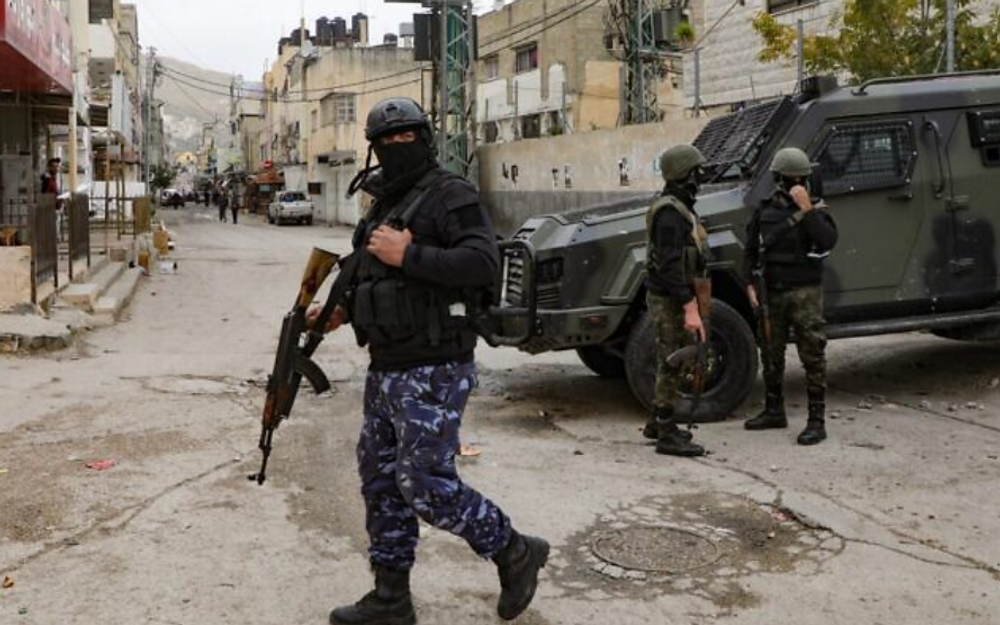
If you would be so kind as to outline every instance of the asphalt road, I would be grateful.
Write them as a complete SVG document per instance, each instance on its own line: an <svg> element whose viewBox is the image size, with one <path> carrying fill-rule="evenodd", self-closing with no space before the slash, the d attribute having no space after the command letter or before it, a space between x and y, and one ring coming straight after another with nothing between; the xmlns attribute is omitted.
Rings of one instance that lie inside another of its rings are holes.
<svg viewBox="0 0 1000 625"><path fill-rule="evenodd" d="M813 449L793 444L806 410L800 369L793 367L789 394L793 429L750 436L737 420L700 428L696 436L714 453L703 460L658 457L639 435L644 418L622 383L597 379L569 353L531 358L510 350L479 350L482 384L467 413L463 440L483 453L461 461L464 478L503 506L521 531L546 536L555 548L536 601L523 624L635 623L830 624L995 624L1000 622L1000 415L1000 348L951 342L920 334L831 344L831 440ZM279 430L268 483L260 488L245 478L257 468L257 427L266 373L271 365L281 317L292 302L310 246L345 251L349 231L316 227L272 227L247 218L238 226L216 223L208 212L168 211L180 273L146 278L124 322L84 336L71 351L0 359L0 571L14 586L0 590L0 624L173 625L324 623L330 607L359 598L369 587L362 506L354 462L365 357L348 332L332 336L319 359L336 384L335 394L303 397L293 420ZM495 623L496 570L451 536L426 527L413 585L422 624ZM118 464L102 472L84 466L107 458ZM760 390L744 412L759 410Z"/></svg>

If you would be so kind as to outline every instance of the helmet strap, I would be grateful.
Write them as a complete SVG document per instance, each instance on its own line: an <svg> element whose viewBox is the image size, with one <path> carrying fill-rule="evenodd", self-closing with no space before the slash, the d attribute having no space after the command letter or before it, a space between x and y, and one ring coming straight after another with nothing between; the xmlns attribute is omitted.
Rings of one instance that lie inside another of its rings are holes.
<svg viewBox="0 0 1000 625"><path fill-rule="evenodd" d="M360 190L367 181L370 175L380 168L371 166L374 151L373 144L369 144L365 166L354 178L349 185L346 197L350 199Z"/></svg>

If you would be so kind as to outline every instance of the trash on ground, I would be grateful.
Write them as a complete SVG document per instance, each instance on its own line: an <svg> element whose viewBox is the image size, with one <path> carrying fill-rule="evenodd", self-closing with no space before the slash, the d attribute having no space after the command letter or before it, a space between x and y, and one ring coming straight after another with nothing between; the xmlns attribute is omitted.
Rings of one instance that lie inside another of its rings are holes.
<svg viewBox="0 0 1000 625"><path fill-rule="evenodd" d="M175 275L178 271L178 266L176 262L172 261L160 261L158 267L159 273L162 275Z"/></svg>
<svg viewBox="0 0 1000 625"><path fill-rule="evenodd" d="M459 456L466 457L477 457L481 455L482 451L470 446L464 444L460 446L459 452Z"/></svg>
<svg viewBox="0 0 1000 625"><path fill-rule="evenodd" d="M5 468L0 468L0 475L4 475L8 473L9 473L9 469Z"/></svg>
<svg viewBox="0 0 1000 625"><path fill-rule="evenodd" d="M85 464L86 468L91 469L97 471L104 471L113 467L118 463L113 459L105 459L107 460L96 461L91 463Z"/></svg>
<svg viewBox="0 0 1000 625"><path fill-rule="evenodd" d="M15 584L14 579L6 575L0 585L4 589L8 589L12 588Z"/></svg>

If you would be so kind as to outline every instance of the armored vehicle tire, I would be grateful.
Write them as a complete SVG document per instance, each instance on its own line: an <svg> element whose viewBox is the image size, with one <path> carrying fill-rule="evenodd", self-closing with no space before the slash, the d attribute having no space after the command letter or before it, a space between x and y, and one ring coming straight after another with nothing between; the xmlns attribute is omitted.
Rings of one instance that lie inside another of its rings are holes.
<svg viewBox="0 0 1000 625"><path fill-rule="evenodd" d="M750 394L757 376L758 366L757 348L754 335L747 323L735 309L721 301L713 300L711 312L711 333L710 372L696 415L691 415L691 397L684 392L675 407L682 420L701 423L724 420L741 406ZM649 313L645 311L632 329L626 349L624 362L629 386L636 399L649 411L653 408L656 362L656 337Z"/></svg>
<svg viewBox="0 0 1000 625"><path fill-rule="evenodd" d="M600 377L614 379L621 379L626 377L625 363L620 355L611 352L599 344L577 349L577 354L584 365Z"/></svg>

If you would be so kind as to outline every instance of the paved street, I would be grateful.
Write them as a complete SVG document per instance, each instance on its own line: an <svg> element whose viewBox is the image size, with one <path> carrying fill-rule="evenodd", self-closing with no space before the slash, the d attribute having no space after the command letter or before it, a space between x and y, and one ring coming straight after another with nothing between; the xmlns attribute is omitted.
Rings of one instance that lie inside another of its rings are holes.
<svg viewBox="0 0 1000 625"><path fill-rule="evenodd" d="M532 358L506 350L480 350L481 386L467 413L463 440L483 453L461 461L463 476L509 512L520 530L550 538L554 551L536 602L519 622L534 625L680 623L785 624L996 624L1000 618L1000 412L1000 348L950 342L924 334L831 344L831 441L809 450L793 444L805 411L800 370L792 373L793 430L747 435L738 421L702 427L697 436L714 453L701 461L656 456L639 435L644 418L623 384L592 376L571 354ZM260 488L246 479L258 466L256 446L264 379L272 362L281 316L291 303L311 245L345 251L348 230L313 227L275 228L247 218L238 226L217 223L207 211L188 209L165 214L174 234L179 274L145 278L123 324L83 336L74 349L47 355L0 357L0 573L15 584L0 593L0 624L11 625L159 623L177 625L325 623L328 610L369 590L363 512L354 460L365 358L348 331L331 337L319 356L337 391L324 397L304 396L292 420L278 431L268 484ZM413 582L420 622L431 625L495 622L496 572L452 536L427 528ZM107 458L118 464L102 472L84 466ZM636 534L647 539L643 549L628 548ZM745 412L759 407L759 388Z"/></svg>

